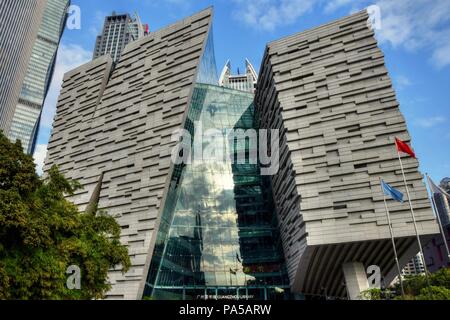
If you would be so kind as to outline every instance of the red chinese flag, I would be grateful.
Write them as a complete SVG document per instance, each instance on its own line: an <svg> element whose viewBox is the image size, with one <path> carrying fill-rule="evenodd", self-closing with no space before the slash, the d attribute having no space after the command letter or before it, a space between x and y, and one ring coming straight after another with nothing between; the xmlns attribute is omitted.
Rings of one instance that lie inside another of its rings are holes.
<svg viewBox="0 0 450 320"><path fill-rule="evenodd" d="M411 157L416 158L416 156L412 149L403 141L397 138L395 138L395 143L398 151L401 152L405 153L410 155Z"/></svg>

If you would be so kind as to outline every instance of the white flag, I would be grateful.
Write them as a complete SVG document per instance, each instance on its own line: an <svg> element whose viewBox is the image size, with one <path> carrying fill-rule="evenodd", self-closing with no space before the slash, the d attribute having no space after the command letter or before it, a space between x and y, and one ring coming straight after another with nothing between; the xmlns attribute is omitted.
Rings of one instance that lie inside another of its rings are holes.
<svg viewBox="0 0 450 320"><path fill-rule="evenodd" d="M439 186L436 185L431 179L427 174L427 176L428 181L432 194L432 198L436 194L440 194L442 195L443 203L442 202L443 207L440 206L435 208L437 212L435 213L439 215L439 216L442 221L438 223L442 223L446 225L450 222L450 195L444 190ZM439 212L442 211L444 212Z"/></svg>
<svg viewBox="0 0 450 320"><path fill-rule="evenodd" d="M444 195L449 201L450 199L450 195L444 190L439 186L435 184L429 176L427 176L427 177L429 184L431 190L434 195L436 193Z"/></svg>

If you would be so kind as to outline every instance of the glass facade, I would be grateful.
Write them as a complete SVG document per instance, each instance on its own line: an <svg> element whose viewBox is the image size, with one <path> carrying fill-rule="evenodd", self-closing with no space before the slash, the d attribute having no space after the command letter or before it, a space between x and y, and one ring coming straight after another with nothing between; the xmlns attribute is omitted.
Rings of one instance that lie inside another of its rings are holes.
<svg viewBox="0 0 450 320"><path fill-rule="evenodd" d="M186 158L194 159L175 165L162 214L145 289L144 296L151 296L157 299L246 299L250 300L281 299L289 297L289 284L278 229L278 224L268 177L260 175L260 167L247 157L242 161L236 161L256 150L258 146L247 139L229 138L230 130L247 130L255 129L253 94L217 86L218 79L213 46L212 32L210 32L200 64L197 79L184 127L189 134L181 139L181 144L189 146L192 151ZM200 145L203 152L200 161L198 155L193 156Z"/></svg>
<svg viewBox="0 0 450 320"><path fill-rule="evenodd" d="M155 247L147 281L145 296L151 295L157 299L267 299L286 298L289 294L289 283L284 263L284 258L278 233L278 225L271 195L270 184L267 177L260 175L259 166L248 161L241 163L237 161L237 153L249 151L258 146L252 146L249 141L229 140L226 134L215 136L209 143L219 147L226 146L232 153L222 161L205 158L201 161L177 165L174 171L159 228ZM252 94L207 84L196 84L185 126L192 138L190 142L194 147L206 131L213 129L217 132L225 132L230 129L255 129L253 98ZM208 143L202 139L202 143L205 148ZM202 129L198 130L200 124Z"/></svg>
<svg viewBox="0 0 450 320"><path fill-rule="evenodd" d="M17 105L14 114L13 122L12 122L9 136L12 141L21 140L24 151L27 151L29 148L30 140L33 134L36 121L40 116L41 110L33 105L26 102L22 100Z"/></svg>
<svg viewBox="0 0 450 320"><path fill-rule="evenodd" d="M64 26L67 8L69 4L69 0L48 0L46 6L36 40L35 41L25 77L22 86L19 98L19 102L16 108L9 133L9 137L12 141L21 140L23 148L29 153L33 153L35 141L39 125L39 120L44 102L50 83L53 72L59 42Z"/></svg>
<svg viewBox="0 0 450 320"><path fill-rule="evenodd" d="M217 67L215 59L215 55L213 39L213 32L212 27L209 31L208 36L203 54L201 59L196 81L197 83L210 84L216 85L218 82L218 78Z"/></svg>

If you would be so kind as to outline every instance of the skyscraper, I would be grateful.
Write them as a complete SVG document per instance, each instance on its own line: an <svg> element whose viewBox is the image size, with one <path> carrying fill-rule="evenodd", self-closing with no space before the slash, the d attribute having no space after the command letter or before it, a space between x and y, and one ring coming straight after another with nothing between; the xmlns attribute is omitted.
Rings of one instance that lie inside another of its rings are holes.
<svg viewBox="0 0 450 320"><path fill-rule="evenodd" d="M245 59L246 68L245 73L241 74L238 71L238 74L232 74L231 65L230 61L228 60L222 70L219 80L219 85L237 90L246 91L254 93L256 86L258 78L255 70L253 66L248 59Z"/></svg>
<svg viewBox="0 0 450 320"><path fill-rule="evenodd" d="M417 275L424 274L425 270L424 266L424 262L420 254L418 254L403 268L402 273L405 276Z"/></svg>
<svg viewBox="0 0 450 320"><path fill-rule="evenodd" d="M436 206L436 208L440 217L443 226L445 226L450 225L450 201L447 197L440 193L435 193L431 196L433 196ZM450 178L446 178L441 181L440 186L442 189L448 193L450 193L450 188L448 180Z"/></svg>
<svg viewBox="0 0 450 320"><path fill-rule="evenodd" d="M368 14L364 11L325 25L268 44L255 93L220 86L215 63L212 30L212 9L209 8L127 45L116 64L106 55L65 74L44 170L56 164L67 177L78 180L84 188L68 198L84 212L96 207L116 217L122 229L121 241L128 246L132 267L124 276L119 268L108 272L112 287L106 298L140 299L147 294L159 299L195 299L216 298L257 299L292 298L294 294L335 296L355 298L367 283L366 267L377 264L386 284L396 276L395 266L379 180L380 176L401 191L402 183L393 137L397 135L407 141L409 137L384 64L383 56L367 24ZM438 232L416 159L404 159L421 238L425 241ZM400 261L404 265L418 252L410 211L406 204L389 202ZM261 151L264 145L261 139L255 145L250 139L230 139L222 134L232 130L250 133L270 132L271 139L279 134L280 140L268 144L272 156L279 153L279 170L267 175L266 162L232 161L237 157ZM196 162L196 147L205 147L208 151Z"/></svg>
<svg viewBox="0 0 450 320"><path fill-rule="evenodd" d="M67 11L70 1L68 0L46 0L43 16L38 31L37 37L34 43L31 56L29 60L27 70L22 85L9 132L9 137L13 142L17 139L21 140L24 150L31 154L33 153L39 128L41 113L53 74L57 51L64 28L66 19Z"/></svg>
<svg viewBox="0 0 450 320"><path fill-rule="evenodd" d="M448 177L444 178L443 178L440 183L440 187L442 187L445 191L450 192L450 178Z"/></svg>
<svg viewBox="0 0 450 320"><path fill-rule="evenodd" d="M111 16L106 16L102 32L97 38L93 58L94 59L106 54L111 54L113 61L117 61L120 57L122 52L127 44L132 41L142 38L148 31L148 25L143 25L137 12L133 18L128 14L116 14L114 11Z"/></svg>
<svg viewBox="0 0 450 320"><path fill-rule="evenodd" d="M449 259L442 234L439 234L432 238L432 240L425 246L424 251L425 259L429 272L435 272L442 268L450 267L450 259ZM446 237L447 245L450 248L450 199L441 193L434 193L432 196L436 205L436 209L441 221L444 235ZM450 194L450 178L443 178L440 183L440 188Z"/></svg>
<svg viewBox="0 0 450 320"><path fill-rule="evenodd" d="M46 1L36 0L25 0L21 1L13 0L2 0L0 3L0 102L0 129L7 135L8 135L27 69L34 43L36 38Z"/></svg>

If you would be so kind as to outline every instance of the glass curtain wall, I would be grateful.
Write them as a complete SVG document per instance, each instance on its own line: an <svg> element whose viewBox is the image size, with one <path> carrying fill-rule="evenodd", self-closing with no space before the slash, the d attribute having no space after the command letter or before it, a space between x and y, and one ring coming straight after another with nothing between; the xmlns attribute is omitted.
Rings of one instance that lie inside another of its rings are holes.
<svg viewBox="0 0 450 320"><path fill-rule="evenodd" d="M213 32L212 27L209 31L208 36L203 54L200 63L199 67L196 81L197 83L210 84L217 85L218 81L217 64L216 66L215 55L213 37Z"/></svg>
<svg viewBox="0 0 450 320"><path fill-rule="evenodd" d="M258 145L246 139L229 139L230 129L255 130L253 94L217 86L218 78L211 30L210 30L198 73L184 128L189 134L183 137L181 144L191 149L186 158L195 159L175 166L168 193L165 201L144 294L157 299L283 299L289 297L289 285L268 176L260 176L260 166L248 160L250 152L257 151ZM247 156L245 161L237 161L239 153Z"/></svg>
<svg viewBox="0 0 450 320"><path fill-rule="evenodd" d="M253 95L244 92L206 84L196 84L185 127L192 138L188 141L193 150L201 144L204 157L191 163L176 166L165 205L150 268L145 295L151 295L157 299L271 299L288 297L289 284L284 264L284 258L278 233L276 214L272 202L270 185L266 177L260 175L260 167L247 161L240 163L236 154L249 152L258 147L247 140L230 140L228 134L230 129L255 129ZM213 137L206 132L215 131Z"/></svg>
<svg viewBox="0 0 450 320"><path fill-rule="evenodd" d="M12 141L21 140L25 153L33 154L39 129L41 114L44 103L53 75L58 46L65 26L67 9L70 3L70 0L48 0L46 6L35 42L21 90L18 103L16 108L9 133L9 137Z"/></svg>

